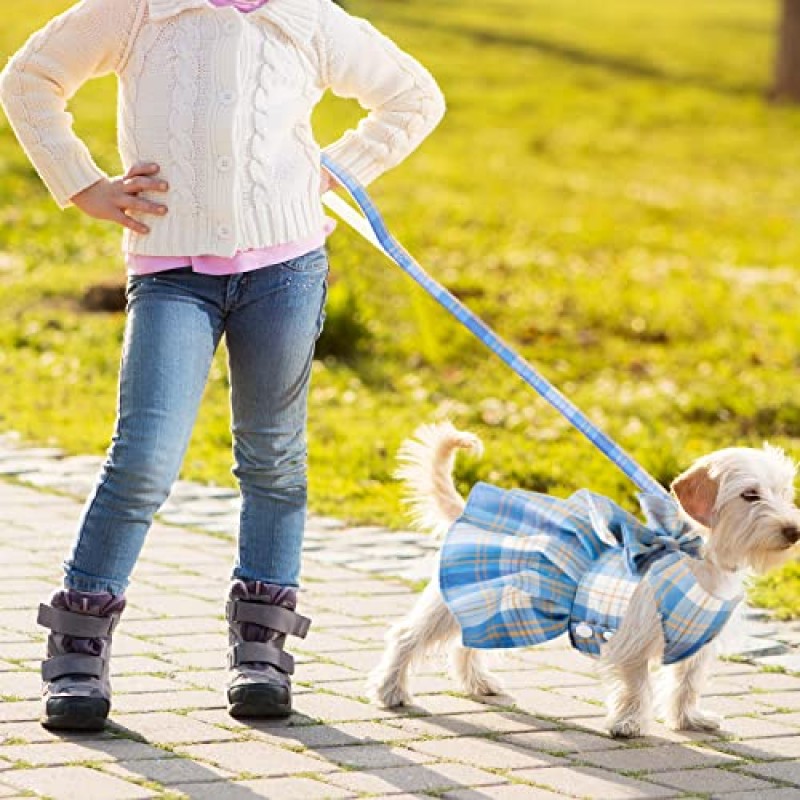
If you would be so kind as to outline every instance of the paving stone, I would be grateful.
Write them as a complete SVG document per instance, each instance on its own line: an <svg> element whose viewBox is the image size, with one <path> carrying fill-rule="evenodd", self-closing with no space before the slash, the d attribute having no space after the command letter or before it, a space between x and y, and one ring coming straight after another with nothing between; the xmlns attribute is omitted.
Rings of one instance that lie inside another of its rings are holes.
<svg viewBox="0 0 800 800"><path fill-rule="evenodd" d="M658 721L651 720L647 727L647 735L636 740L637 746L657 746L672 742L682 743L691 742L718 741L725 735L721 732L674 731ZM597 733L604 736L609 737L605 717L601 716L574 718L569 718L569 725Z"/></svg>
<svg viewBox="0 0 800 800"><path fill-rule="evenodd" d="M0 757L13 762L23 762L37 766L47 766L89 761L101 762L105 761L160 758L164 756L164 752L147 744L127 739L107 738L80 742L58 741L42 744L9 745L0 747Z"/></svg>
<svg viewBox="0 0 800 800"><path fill-rule="evenodd" d="M439 792L443 790L468 786L490 786L507 782L502 777L462 764L445 763L431 765L423 765L356 772L336 773L327 777L328 781L354 792L376 794L391 794L397 792Z"/></svg>
<svg viewBox="0 0 800 800"><path fill-rule="evenodd" d="M546 769L523 770L515 773L515 777L564 793L572 797L590 798L592 800L643 800L647 798L659 798L674 797L674 790L629 777L613 774L603 770L585 767L555 767Z"/></svg>
<svg viewBox="0 0 800 800"><path fill-rule="evenodd" d="M34 720L39 719L41 712L41 700L37 701L28 701L12 702L8 701L0 702L0 723L7 722Z"/></svg>
<svg viewBox="0 0 800 800"><path fill-rule="evenodd" d="M192 783L217 782L223 779L231 779L236 776L232 773L210 764L200 764L189 759L169 756L164 758L134 761L124 761L103 765L102 769L106 773L128 780L142 780L153 781L166 786L179 783Z"/></svg>
<svg viewBox="0 0 800 800"><path fill-rule="evenodd" d="M416 696L415 697L413 706L409 707L409 711L422 711L433 715L448 714L471 713L485 711L494 705L488 697L484 703L462 697L448 694L429 694Z"/></svg>
<svg viewBox="0 0 800 800"><path fill-rule="evenodd" d="M758 663L767 666L774 666L783 668L795 673L800 673L800 652L791 652L784 654L760 658Z"/></svg>
<svg viewBox="0 0 800 800"><path fill-rule="evenodd" d="M218 669L224 666L226 662L225 650L224 649L199 652L166 652L163 657L168 668L176 666L185 668L202 670L207 669Z"/></svg>
<svg viewBox="0 0 800 800"><path fill-rule="evenodd" d="M800 711L800 692L796 691L788 692L769 692L754 694L750 696L760 705L764 705L780 709L787 709L791 711Z"/></svg>
<svg viewBox="0 0 800 800"><path fill-rule="evenodd" d="M96 770L80 766L67 767L17 770L3 774L3 780L10 785L46 796L52 800L74 800L78 797L82 800L135 800L157 796L153 791Z"/></svg>
<svg viewBox="0 0 800 800"><path fill-rule="evenodd" d="M748 764L742 766L741 771L764 778L780 781L800 787L800 768L796 760L759 764Z"/></svg>
<svg viewBox="0 0 800 800"><path fill-rule="evenodd" d="M243 781L234 785L251 792L250 797L255 796L273 799L278 797L282 800L323 800L341 798L349 798L354 796L351 792L324 782L303 777L305 778L280 778ZM231 795L231 800L235 799L235 795ZM215 796L209 800L216 800ZM230 796L225 794L226 799Z"/></svg>
<svg viewBox="0 0 800 800"><path fill-rule="evenodd" d="M118 656L115 653L111 660L111 669L112 683L115 676L128 675L138 675L152 673L162 673L170 671L173 667L169 662L149 656Z"/></svg>
<svg viewBox="0 0 800 800"><path fill-rule="evenodd" d="M723 731L732 734L737 738L750 739L763 737L784 736L792 732L791 721L784 722L783 715L772 715L768 716L744 717L734 717L723 721Z"/></svg>
<svg viewBox="0 0 800 800"><path fill-rule="evenodd" d="M379 744L366 744L362 745L342 746L313 749L315 754L330 762L346 768L375 769L407 766L411 764L434 762L440 760L436 754L422 752L400 747L389 747Z"/></svg>
<svg viewBox="0 0 800 800"><path fill-rule="evenodd" d="M581 717L594 715L605 716L605 709L599 705L594 705L572 697L567 697L555 691L550 692L536 689L529 689L512 692L513 705L519 708L533 713L560 719L567 719L573 717Z"/></svg>
<svg viewBox="0 0 800 800"><path fill-rule="evenodd" d="M717 796L722 796L734 791L745 791L760 792L772 788L770 783L732 771L713 768L703 768L699 769L683 769L676 771L661 772L648 778L652 781L687 792ZM755 795L752 800L758 800Z"/></svg>
<svg viewBox="0 0 800 800"><path fill-rule="evenodd" d="M625 747L624 743L618 740L575 730L550 730L509 734L502 737L501 741L536 750L559 753L578 753L607 750L613 750Z"/></svg>
<svg viewBox="0 0 800 800"><path fill-rule="evenodd" d="M232 732L191 717L165 711L134 714L112 714L113 723L125 731L137 734L156 744L171 745L183 743L202 743L233 740L236 736ZM227 712L223 712L229 721Z"/></svg>
<svg viewBox="0 0 800 800"><path fill-rule="evenodd" d="M547 668L537 668L533 670L518 670L514 669L506 671L492 665L492 671L496 673L505 688L511 691L512 696L517 690L531 688L540 689L562 687L595 686L598 678L590 675Z"/></svg>
<svg viewBox="0 0 800 800"><path fill-rule="evenodd" d="M296 712L312 719L317 719L327 721L354 721L380 719L395 716L392 712L348 698L325 694L308 694L299 696L294 704L294 708Z"/></svg>
<svg viewBox="0 0 800 800"><path fill-rule="evenodd" d="M783 713L771 715L768 721L779 724L794 727L800 727L800 712L794 712L790 713Z"/></svg>
<svg viewBox="0 0 800 800"><path fill-rule="evenodd" d="M376 650L353 649L346 651L320 651L314 647L316 641L309 635L308 639L304 641L302 646L297 648L305 652L324 652L325 657L335 663L348 667L362 675L366 675L370 670L378 664L382 655L382 650ZM343 643L340 638L336 637L340 649Z"/></svg>
<svg viewBox="0 0 800 800"><path fill-rule="evenodd" d="M467 763L485 769L521 769L548 766L567 763L563 759L510 744L506 742L496 742L478 738L449 738L440 740L415 742L408 745L413 749L442 759Z"/></svg>
<svg viewBox="0 0 800 800"><path fill-rule="evenodd" d="M748 675L735 683L739 686L744 685L751 689L762 691L800 691L800 676L777 673L765 672Z"/></svg>
<svg viewBox="0 0 800 800"><path fill-rule="evenodd" d="M669 744L662 747L649 747L629 748L607 751L584 753L581 759L596 766L619 771L653 772L737 763L738 757L708 749L686 745Z"/></svg>
<svg viewBox="0 0 800 800"><path fill-rule="evenodd" d="M118 697L127 694L178 691L184 690L186 686L179 682L171 679L149 675L128 675L115 677L113 683L115 706Z"/></svg>
<svg viewBox="0 0 800 800"><path fill-rule="evenodd" d="M229 680L228 670L220 669L218 670L200 670L179 672L173 673L172 677L181 684L181 688L189 687L206 689L221 693L226 690Z"/></svg>
<svg viewBox="0 0 800 800"><path fill-rule="evenodd" d="M339 665L322 662L304 664L301 673L296 676L298 680L321 683L335 682L339 682L357 679L363 690L365 685L365 679L363 674L351 668ZM331 686L330 688L335 691L337 687Z"/></svg>
<svg viewBox="0 0 800 800"><path fill-rule="evenodd" d="M467 736L555 729L556 725L552 722L513 712L491 711L487 712L402 718L387 720L386 724L419 737L444 737Z"/></svg>
<svg viewBox="0 0 800 800"><path fill-rule="evenodd" d="M13 697L24 700L31 700L41 697L41 678L39 674L34 672L25 672L18 671L14 672L0 672L0 696L7 697Z"/></svg>
<svg viewBox="0 0 800 800"><path fill-rule="evenodd" d="M201 690L188 690L165 692L152 692L145 694L135 694L119 695L114 697L114 707L118 713L124 713L154 711L172 711L185 709L206 708L214 708L226 705L225 698L220 693Z"/></svg>
<svg viewBox="0 0 800 800"><path fill-rule="evenodd" d="M788 736L757 739L753 741L747 741L731 743L725 743L721 746L726 750L749 759L758 759L767 760L785 758L791 758L800 759L800 735L793 734Z"/></svg>
<svg viewBox="0 0 800 800"><path fill-rule="evenodd" d="M321 773L335 771L337 767L325 761L257 741L243 741L220 744L205 744L180 747L180 752L195 758L210 762L237 773L248 773L261 776L280 776L301 773Z"/></svg>
<svg viewBox="0 0 800 800"><path fill-rule="evenodd" d="M479 789L462 789L445 792L441 797L445 800L564 800L564 795L530 785L517 783L490 787L483 787Z"/></svg>
<svg viewBox="0 0 800 800"><path fill-rule="evenodd" d="M774 788L761 790L757 793L749 792L728 792L723 795L714 795L714 800L724 797L724 800L797 800L798 793L796 788L784 787L786 788Z"/></svg>

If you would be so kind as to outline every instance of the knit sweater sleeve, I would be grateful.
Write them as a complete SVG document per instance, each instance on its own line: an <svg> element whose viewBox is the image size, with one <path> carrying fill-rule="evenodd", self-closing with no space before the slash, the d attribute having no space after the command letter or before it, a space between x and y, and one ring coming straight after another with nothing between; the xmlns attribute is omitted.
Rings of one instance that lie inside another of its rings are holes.
<svg viewBox="0 0 800 800"><path fill-rule="evenodd" d="M349 15L330 0L320 0L320 44L324 85L339 96L356 99L369 112L356 127L324 150L326 154L366 184L408 156L439 123L445 112L445 100L432 75L414 59L366 21Z"/></svg>
<svg viewBox="0 0 800 800"><path fill-rule="evenodd" d="M30 38L0 74L0 101L23 148L58 204L63 208L70 204L70 198L106 176L94 161L87 147L73 131L73 117L67 110L67 102L88 79L114 72L124 59L134 22L141 13L142 0L83 0L53 20Z"/></svg>

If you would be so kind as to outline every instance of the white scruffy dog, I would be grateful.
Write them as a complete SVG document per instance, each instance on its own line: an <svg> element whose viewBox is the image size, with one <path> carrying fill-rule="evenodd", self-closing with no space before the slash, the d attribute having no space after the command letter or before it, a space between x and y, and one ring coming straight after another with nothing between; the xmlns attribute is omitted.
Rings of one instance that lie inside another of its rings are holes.
<svg viewBox="0 0 800 800"><path fill-rule="evenodd" d="M704 541L702 559L693 559L692 569L700 586L716 596L730 596L741 591L747 569L762 573L796 555L800 529L800 512L794 503L795 464L779 449L766 445L762 449L728 448L701 458L671 484L672 492ZM445 603L438 586L438 563L436 573L410 614L389 631L383 660L369 676L371 698L387 708L409 703L408 673L413 663L434 648L452 644L452 670L465 691L473 695L501 694L501 683L485 668L481 651L460 645L459 625ZM635 590L619 630L602 649L603 671L614 684L608 702L610 734L624 738L642 735L651 712L650 667L661 659L665 644L653 596L640 584ZM452 474L456 449L465 448L481 453L480 439L446 424L424 426L401 448L398 475L405 481L415 520L422 527L441 534L461 515L466 503L454 486ZM715 651L713 644L668 668L665 715L671 728L683 730L716 730L721 720L698 707L705 674Z"/></svg>

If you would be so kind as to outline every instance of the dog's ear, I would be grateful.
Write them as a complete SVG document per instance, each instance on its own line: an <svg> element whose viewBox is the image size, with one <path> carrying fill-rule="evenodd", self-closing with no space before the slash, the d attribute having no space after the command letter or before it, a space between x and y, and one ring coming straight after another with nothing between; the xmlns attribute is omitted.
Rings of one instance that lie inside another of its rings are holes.
<svg viewBox="0 0 800 800"><path fill-rule="evenodd" d="M691 467L672 482L671 488L684 511L696 521L705 526L710 528L712 513L716 502L719 484L710 474L710 466L706 464L698 464Z"/></svg>

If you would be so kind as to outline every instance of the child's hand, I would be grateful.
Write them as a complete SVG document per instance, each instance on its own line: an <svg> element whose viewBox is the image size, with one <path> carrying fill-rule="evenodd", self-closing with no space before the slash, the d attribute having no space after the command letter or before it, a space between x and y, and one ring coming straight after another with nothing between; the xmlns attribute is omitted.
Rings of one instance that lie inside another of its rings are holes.
<svg viewBox="0 0 800 800"><path fill-rule="evenodd" d="M332 175L323 168L321 172L320 194L324 194L328 191L339 189L340 186L336 180L332 176Z"/></svg>
<svg viewBox="0 0 800 800"><path fill-rule="evenodd" d="M159 172L160 166L150 163L137 163L122 177L111 179L103 179L70 198L75 206L93 218L113 221L140 234L148 234L150 228L127 214L131 211L162 216L167 213L167 207L138 196L140 192L168 191L168 183L154 176Z"/></svg>

